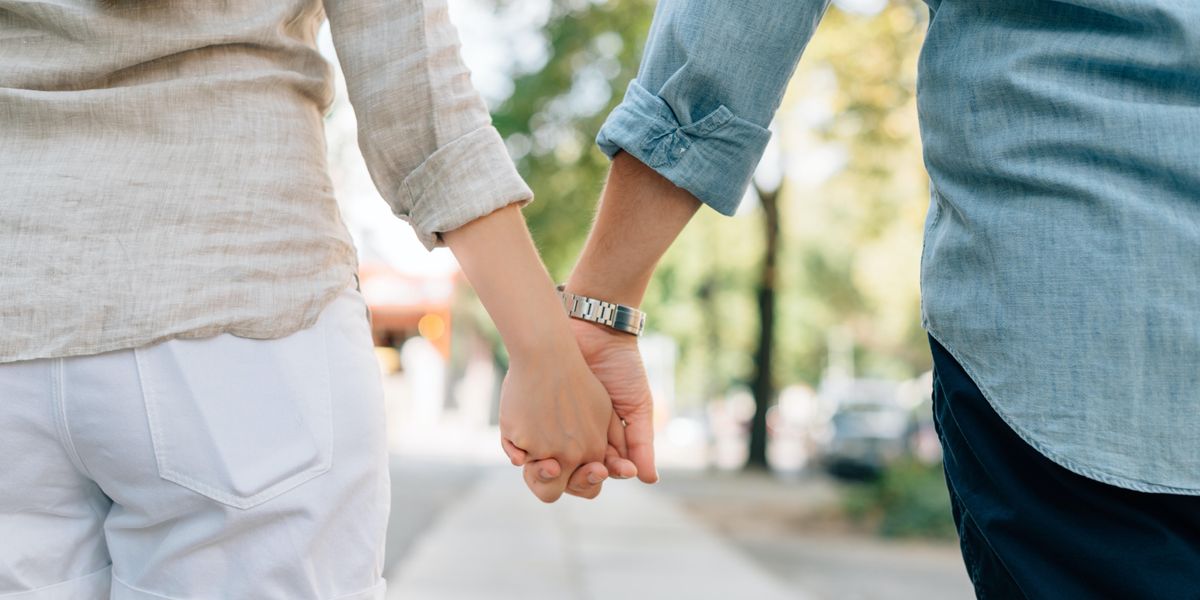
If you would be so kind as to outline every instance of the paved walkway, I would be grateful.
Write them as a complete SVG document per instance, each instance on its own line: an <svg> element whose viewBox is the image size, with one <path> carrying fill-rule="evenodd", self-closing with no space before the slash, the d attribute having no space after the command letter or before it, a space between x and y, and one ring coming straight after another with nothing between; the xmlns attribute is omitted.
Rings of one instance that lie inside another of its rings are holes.
<svg viewBox="0 0 1200 600"><path fill-rule="evenodd" d="M614 598L625 600L695 600L745 598L772 600L807 598L787 590L766 572L681 511L670 499L631 482L609 481L600 502L589 502L567 497L553 505L543 505L529 494L515 469L485 469L481 480L464 497L441 513L389 574L389 599L420 600L598 600Z"/></svg>

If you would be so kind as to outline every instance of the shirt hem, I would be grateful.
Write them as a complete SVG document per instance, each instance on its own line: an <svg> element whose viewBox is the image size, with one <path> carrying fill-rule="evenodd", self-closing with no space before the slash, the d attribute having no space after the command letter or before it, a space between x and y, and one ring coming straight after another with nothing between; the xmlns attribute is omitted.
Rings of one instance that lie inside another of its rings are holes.
<svg viewBox="0 0 1200 600"><path fill-rule="evenodd" d="M0 364L5 364L25 361L88 356L149 346L175 339L200 339L226 334L249 339L267 340L282 338L315 325L321 314L347 287L356 285L353 271L345 277L344 283L330 288L307 303L300 317L285 324L267 327L251 325L242 326L225 324L214 325L165 334L129 336L95 344L86 344L56 349L19 353L8 356L0 356Z"/></svg>
<svg viewBox="0 0 1200 600"><path fill-rule="evenodd" d="M926 316L925 330L928 334L946 349L959 364L979 389L981 394L1009 428L1013 430L1022 440L1046 458L1071 472L1089 479L1117 487L1139 492L1169 494L1191 496L1200 496L1200 488L1183 488L1134 480L1081 464L1051 449L1034 435L1016 422L999 403L995 402L985 383L976 374L973 368L952 345L945 342L943 337L933 331Z"/></svg>

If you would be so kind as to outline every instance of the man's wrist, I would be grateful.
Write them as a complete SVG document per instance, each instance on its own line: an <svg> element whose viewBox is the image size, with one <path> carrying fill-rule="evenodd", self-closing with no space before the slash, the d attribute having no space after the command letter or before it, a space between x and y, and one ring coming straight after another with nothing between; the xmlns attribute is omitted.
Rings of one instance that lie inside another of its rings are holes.
<svg viewBox="0 0 1200 600"><path fill-rule="evenodd" d="M606 300L565 291L565 286L560 285L558 289L564 308L569 316L574 320L582 320L600 324L625 334L640 336L644 330L646 317L644 313L635 307L625 304L610 302Z"/></svg>
<svg viewBox="0 0 1200 600"><path fill-rule="evenodd" d="M571 275L567 281L564 290L573 294L599 299L611 303L624 305L636 308L641 306L650 277L646 276L609 274L602 277L591 276L585 266L581 264Z"/></svg>

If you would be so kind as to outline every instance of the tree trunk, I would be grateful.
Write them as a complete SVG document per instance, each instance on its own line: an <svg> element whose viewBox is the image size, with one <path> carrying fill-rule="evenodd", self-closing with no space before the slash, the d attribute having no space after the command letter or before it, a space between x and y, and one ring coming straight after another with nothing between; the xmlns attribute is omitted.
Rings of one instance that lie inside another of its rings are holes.
<svg viewBox="0 0 1200 600"><path fill-rule="evenodd" d="M697 291L697 300L703 315L705 346L706 350L705 361L706 365L703 386L704 401L709 402L718 397L723 389L723 382L720 378L720 355L721 339L719 325L723 316L717 308L715 294L718 284L715 272L709 271Z"/></svg>
<svg viewBox="0 0 1200 600"><path fill-rule="evenodd" d="M748 459L746 469L768 469L767 452L767 412L774 400L775 388L772 376L772 362L774 343L774 330L777 262L780 242L780 218L778 202L779 188L769 191L756 187L764 213L765 237L765 249L757 292L757 300L760 318L760 334L754 362L756 368L751 389L755 402L755 412L751 422Z"/></svg>

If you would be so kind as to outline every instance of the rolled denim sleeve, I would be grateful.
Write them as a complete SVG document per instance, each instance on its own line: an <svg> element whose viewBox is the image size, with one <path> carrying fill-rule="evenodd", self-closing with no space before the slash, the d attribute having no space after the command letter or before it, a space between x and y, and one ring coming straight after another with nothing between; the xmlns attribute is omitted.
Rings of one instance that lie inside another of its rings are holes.
<svg viewBox="0 0 1200 600"><path fill-rule="evenodd" d="M724 215L734 214L770 137L768 127L801 54L829 3L823 0L659 0L637 78L631 82L623 100L609 116L597 135L597 144L610 158L622 150L628 153Z"/></svg>
<svg viewBox="0 0 1200 600"><path fill-rule="evenodd" d="M398 217L410 222L428 249L442 244L440 235L510 204L523 204L532 200L532 192L517 172L479 94L471 85L469 72L460 58L458 33L449 18L446 0L323 0L337 51L346 77L349 97L358 117L359 143L376 187Z"/></svg>

